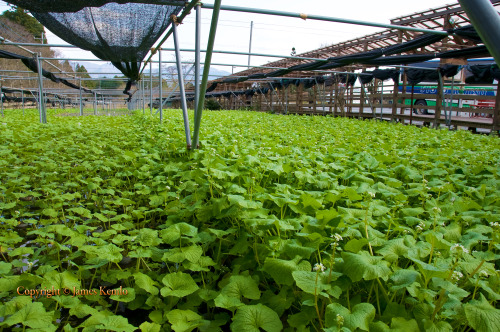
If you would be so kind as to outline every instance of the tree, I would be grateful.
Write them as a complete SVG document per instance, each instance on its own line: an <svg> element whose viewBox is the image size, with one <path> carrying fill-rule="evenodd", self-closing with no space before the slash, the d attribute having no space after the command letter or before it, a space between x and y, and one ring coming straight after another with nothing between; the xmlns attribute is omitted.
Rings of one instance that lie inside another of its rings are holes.
<svg viewBox="0 0 500 332"><path fill-rule="evenodd" d="M3 12L1 16L2 16L25 27L34 37L38 38L42 38L44 30L43 25L38 22L34 17L30 15L28 11L19 7L12 5L9 6L12 7L8 10ZM46 43L46 40L43 41Z"/></svg>
<svg viewBox="0 0 500 332"><path fill-rule="evenodd" d="M82 78L91 78L91 77L85 67L82 65L77 64L76 67L75 72ZM97 83L96 81L88 80L82 80L82 86L89 88L89 89L93 89L97 87Z"/></svg>

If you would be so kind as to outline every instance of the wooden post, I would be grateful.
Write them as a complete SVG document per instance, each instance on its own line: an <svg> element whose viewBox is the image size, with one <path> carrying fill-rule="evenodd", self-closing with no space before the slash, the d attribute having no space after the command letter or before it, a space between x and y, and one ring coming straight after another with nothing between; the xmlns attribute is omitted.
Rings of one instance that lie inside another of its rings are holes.
<svg viewBox="0 0 500 332"><path fill-rule="evenodd" d="M393 102L392 109L391 122L394 122L396 118L397 112L398 95L399 89L399 79L398 79L394 81L393 95L392 102Z"/></svg>
<svg viewBox="0 0 500 332"><path fill-rule="evenodd" d="M317 113L316 112L317 106L317 84L315 84L313 88L313 114Z"/></svg>
<svg viewBox="0 0 500 332"><path fill-rule="evenodd" d="M500 129L500 81L497 86L497 90L495 102L495 107L493 113L492 133L495 132L499 133Z"/></svg>
<svg viewBox="0 0 500 332"><path fill-rule="evenodd" d="M351 86L349 101L349 106L348 111L351 117L353 115L352 111L354 99L354 85Z"/></svg>
<svg viewBox="0 0 500 332"><path fill-rule="evenodd" d="M442 80L438 80L437 90L436 101L436 105L434 121L434 129L437 129L439 125L439 122L441 117L442 97L442 93L443 85Z"/></svg>
<svg viewBox="0 0 500 332"><path fill-rule="evenodd" d="M414 84L412 83L411 93L410 104L411 108L410 109L410 123L408 124L412 125L413 111L413 105L414 101L413 103L414 95Z"/></svg>
<svg viewBox="0 0 500 332"><path fill-rule="evenodd" d="M270 89L269 94L270 92L270 109L272 113L274 111L273 102L274 104L273 97L274 93L274 89L271 85Z"/></svg>
<svg viewBox="0 0 500 332"><path fill-rule="evenodd" d="M365 97L364 90L364 85L365 84L361 83L360 94L360 103L359 110L358 119L362 119L365 117L363 116L364 110Z"/></svg>
<svg viewBox="0 0 500 332"><path fill-rule="evenodd" d="M338 81L336 76L334 82L335 86L335 90L334 105L334 115L337 116L338 110L339 98L339 94Z"/></svg>
<svg viewBox="0 0 500 332"><path fill-rule="evenodd" d="M329 112L332 113L333 107L333 101L335 88L334 90L335 83L334 85L334 80L332 77L332 84L330 88L330 93L329 108Z"/></svg>
<svg viewBox="0 0 500 332"><path fill-rule="evenodd" d="M301 84L300 83L297 87L297 112L300 113L298 112L302 111L302 103L303 85Z"/></svg>
<svg viewBox="0 0 500 332"><path fill-rule="evenodd" d="M404 114L405 106L406 93L407 77L405 72L403 75L402 94L400 111L400 115L402 115ZM405 121L404 118L401 118L400 120L404 125ZM411 113L411 109L410 107L410 111Z"/></svg>

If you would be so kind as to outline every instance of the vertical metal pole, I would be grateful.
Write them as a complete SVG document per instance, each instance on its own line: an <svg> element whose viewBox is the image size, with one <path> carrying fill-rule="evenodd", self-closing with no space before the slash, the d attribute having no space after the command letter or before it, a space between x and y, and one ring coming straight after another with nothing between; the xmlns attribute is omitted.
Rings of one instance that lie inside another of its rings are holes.
<svg viewBox="0 0 500 332"><path fill-rule="evenodd" d="M250 31L249 46L248 64L248 69L250 69L251 50L252 46L252 42L253 26L253 21L251 21Z"/></svg>
<svg viewBox="0 0 500 332"><path fill-rule="evenodd" d="M198 104L200 97L200 73L201 69L200 65L201 51L201 47L200 43L201 37L201 2L196 7L196 20L195 43L195 90L194 109L195 119L198 108Z"/></svg>
<svg viewBox="0 0 500 332"><path fill-rule="evenodd" d="M79 105L80 111L79 115L82 116L83 116L83 109L82 92L82 87L81 78L79 78Z"/></svg>
<svg viewBox="0 0 500 332"><path fill-rule="evenodd" d="M150 61L150 115L152 115L153 109L153 82L152 65L152 61Z"/></svg>
<svg viewBox="0 0 500 332"><path fill-rule="evenodd" d="M219 15L221 3L221 0L215 0L215 2L212 17L210 32L207 47L203 74L202 81L200 89L201 93L200 93L197 111L195 118L194 125L193 145L197 148L199 147L199 133L201 122L203 107L205 99L205 92L207 87L209 72L211 64L212 55L215 39Z"/></svg>
<svg viewBox="0 0 500 332"><path fill-rule="evenodd" d="M495 58L496 63L500 65L500 43L498 42L500 39L500 16L495 8L489 0L459 0L460 5L466 13L474 27L492 56Z"/></svg>
<svg viewBox="0 0 500 332"><path fill-rule="evenodd" d="M174 44L176 57L176 61L178 77L179 87L180 93L181 105L183 113L183 117L185 130L187 149L191 149L191 140L187 107L183 74L182 70L181 57L178 37L177 28L177 23L173 22L172 26L173 30Z"/></svg>
<svg viewBox="0 0 500 332"><path fill-rule="evenodd" d="M163 113L162 108L163 110L162 91L162 64L161 49L162 48L158 49L159 61L159 103L160 119L160 123L162 123L163 117Z"/></svg>
<svg viewBox="0 0 500 332"><path fill-rule="evenodd" d="M145 113L145 90L144 92L145 87L144 78L142 78L141 81L141 92L142 102L142 106L143 116Z"/></svg>
<svg viewBox="0 0 500 332"><path fill-rule="evenodd" d="M38 100L39 104L39 110L40 122L43 123L47 123L45 109L45 103L43 93L43 85L42 70L43 70L41 61L38 53L35 53L35 60L37 64L38 75L39 87L39 96Z"/></svg>
<svg viewBox="0 0 500 332"><path fill-rule="evenodd" d="M105 104L104 95L103 94L101 95L102 99L101 97L102 101L102 108L104 112L105 110Z"/></svg>
<svg viewBox="0 0 500 332"><path fill-rule="evenodd" d="M94 94L94 100L93 105L94 111L94 115L97 115L97 98L96 94L97 96L96 92L92 93Z"/></svg>
<svg viewBox="0 0 500 332"><path fill-rule="evenodd" d="M21 93L22 105L23 116L25 116L25 109L24 96L24 92L22 89Z"/></svg>
<svg viewBox="0 0 500 332"><path fill-rule="evenodd" d="M165 99L162 104L162 106L169 101L169 100L173 95L176 91L179 85L179 83L178 81ZM184 79L185 81L187 77L190 73L194 67L193 65L184 75ZM158 110L155 114L155 115L159 112L159 108Z"/></svg>

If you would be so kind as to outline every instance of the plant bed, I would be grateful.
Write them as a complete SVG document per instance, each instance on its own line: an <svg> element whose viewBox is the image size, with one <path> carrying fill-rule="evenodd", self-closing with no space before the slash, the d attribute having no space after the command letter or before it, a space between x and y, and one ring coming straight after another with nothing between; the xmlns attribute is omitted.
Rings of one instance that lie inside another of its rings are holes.
<svg viewBox="0 0 500 332"><path fill-rule="evenodd" d="M433 130L383 122L312 116L285 116L239 111L203 112L201 150L186 151L181 111L171 111L161 126L157 118L137 114L131 117L51 117L46 125L39 124L35 115L22 116L9 111L0 121L0 318L0 327L10 330L77 331L229 331L411 331L498 331L500 324L499 295L500 211L500 142L497 137L473 135L466 131Z"/></svg>

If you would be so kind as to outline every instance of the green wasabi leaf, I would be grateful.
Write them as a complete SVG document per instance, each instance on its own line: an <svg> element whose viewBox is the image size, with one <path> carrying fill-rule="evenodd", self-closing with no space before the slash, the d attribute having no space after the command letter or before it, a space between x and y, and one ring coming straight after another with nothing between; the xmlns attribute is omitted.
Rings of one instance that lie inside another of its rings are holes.
<svg viewBox="0 0 500 332"><path fill-rule="evenodd" d="M11 326L18 324L22 324L23 326L27 326L34 329L41 329L45 331L56 331L57 326L52 323L53 319L53 314L46 311L42 303L38 302L33 302L26 305L18 311L14 313L4 321L4 325Z"/></svg>
<svg viewBox="0 0 500 332"><path fill-rule="evenodd" d="M372 304L366 303L361 303L354 306L351 311L341 305L337 303L332 303L327 306L326 310L325 321L326 327L338 327L337 318L337 314L343 318L343 326L353 331L357 329L360 329L365 331L369 331L369 326L375 316L375 309Z"/></svg>
<svg viewBox="0 0 500 332"><path fill-rule="evenodd" d="M172 326L172 329L176 332L188 332L193 330L203 324L203 321L201 316L190 310L183 310L176 309L169 311L166 315L167 319Z"/></svg>
<svg viewBox="0 0 500 332"><path fill-rule="evenodd" d="M199 288L196 283L191 276L191 275L180 272L166 274L162 281L165 286L160 291L162 296L166 297L169 296L179 297L184 297L197 291Z"/></svg>
<svg viewBox="0 0 500 332"><path fill-rule="evenodd" d="M239 308L236 313L231 324L231 330L245 332L258 332L262 330L269 332L278 332L282 331L283 325L276 312L266 306L261 304L255 305L248 305Z"/></svg>
<svg viewBox="0 0 500 332"><path fill-rule="evenodd" d="M344 260L343 271L354 283L362 279L369 280L377 279L378 277L386 281L391 273L388 262L384 261L382 256L371 256L367 251L363 251L357 254L346 252L342 252L342 256Z"/></svg>
<svg viewBox="0 0 500 332"><path fill-rule="evenodd" d="M137 286L143 289L147 292L153 295L158 295L159 291L157 287L157 283L153 280L147 275L140 272L138 272L133 274L134 279Z"/></svg>
<svg viewBox="0 0 500 332"><path fill-rule="evenodd" d="M160 332L161 326L160 324L148 322L143 322L139 327L141 330L141 332Z"/></svg>
<svg viewBox="0 0 500 332"><path fill-rule="evenodd" d="M494 332L500 330L500 309L493 307L486 299L481 293L480 296L480 300L473 300L468 303L464 305L465 314L470 325L474 329L479 332Z"/></svg>
<svg viewBox="0 0 500 332"><path fill-rule="evenodd" d="M293 285L294 281L292 274L292 272L297 271L311 271L311 266L309 262L305 261L300 262L302 258L298 257L293 260L284 260L272 258L267 258L264 263L263 267L264 271L271 275L274 280L279 284L289 285L289 286Z"/></svg>

